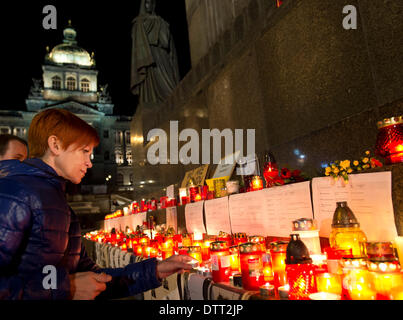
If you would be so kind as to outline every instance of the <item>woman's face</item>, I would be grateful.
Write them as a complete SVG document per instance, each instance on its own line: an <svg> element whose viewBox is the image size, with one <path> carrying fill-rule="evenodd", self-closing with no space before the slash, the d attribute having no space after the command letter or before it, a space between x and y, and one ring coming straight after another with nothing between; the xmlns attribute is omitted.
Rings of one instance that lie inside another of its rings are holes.
<svg viewBox="0 0 403 320"><path fill-rule="evenodd" d="M91 159L91 155L93 151L93 145L83 146L76 147L78 146L75 144L71 144L67 149L62 151L55 161L55 170L59 175L75 184L79 184L84 177L87 171L87 169L92 167Z"/></svg>

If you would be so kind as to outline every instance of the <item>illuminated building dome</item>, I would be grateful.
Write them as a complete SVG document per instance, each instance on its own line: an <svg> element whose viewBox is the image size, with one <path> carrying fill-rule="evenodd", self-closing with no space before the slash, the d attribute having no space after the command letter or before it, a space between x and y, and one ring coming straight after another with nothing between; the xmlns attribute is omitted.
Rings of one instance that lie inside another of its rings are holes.
<svg viewBox="0 0 403 320"><path fill-rule="evenodd" d="M69 25L63 32L64 38L63 43L58 45L54 47L50 53L46 57L49 62L59 64L73 64L82 67L93 67L95 64L93 57L84 49L77 45L76 37L77 33L71 26L70 22L69 20Z"/></svg>

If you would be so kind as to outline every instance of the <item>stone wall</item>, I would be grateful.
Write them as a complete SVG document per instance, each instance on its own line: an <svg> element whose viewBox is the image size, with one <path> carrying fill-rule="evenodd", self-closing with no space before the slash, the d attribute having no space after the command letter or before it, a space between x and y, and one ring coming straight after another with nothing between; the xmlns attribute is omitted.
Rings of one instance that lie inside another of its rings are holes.
<svg viewBox="0 0 403 320"><path fill-rule="evenodd" d="M139 107L132 123L132 132L144 138L152 128L169 128L169 120L179 120L181 128L256 129L256 150L260 157L267 148L272 149L280 165L300 169L312 176L323 174L322 165L335 159L351 159L361 156L366 149L373 150L377 132L376 122L386 117L403 114L403 17L403 2L387 0L336 0L332 1L314 0L286 0L280 8L275 8L275 1L259 0L250 0L222 34L217 34L217 40L205 54L196 43L204 37L203 33L189 27L192 60L196 51L200 57L170 97L164 104L153 109ZM182 181L184 173L195 166L171 165L135 167L135 176L155 174L161 187ZM358 11L358 30L345 30L342 26L343 15L342 10L345 5L354 5ZM147 150L146 143L137 141L133 145L134 163L144 160ZM193 1L193 23L197 22L195 14L201 1Z"/></svg>

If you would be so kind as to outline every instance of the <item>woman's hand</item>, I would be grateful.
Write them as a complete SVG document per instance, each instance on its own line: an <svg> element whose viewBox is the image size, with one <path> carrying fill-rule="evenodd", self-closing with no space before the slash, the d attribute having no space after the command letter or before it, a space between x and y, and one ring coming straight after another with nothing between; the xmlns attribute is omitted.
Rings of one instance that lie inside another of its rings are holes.
<svg viewBox="0 0 403 320"><path fill-rule="evenodd" d="M92 300L102 292L106 289L106 283L112 280L111 276L103 273L99 274L92 272L80 272L73 274L69 275L70 281L71 292L71 296L73 300Z"/></svg>
<svg viewBox="0 0 403 320"><path fill-rule="evenodd" d="M160 279L168 277L170 275L178 272L181 273L185 270L189 270L192 269L190 262L194 260L192 257L184 255L174 255L163 261L158 262L157 269L157 277Z"/></svg>

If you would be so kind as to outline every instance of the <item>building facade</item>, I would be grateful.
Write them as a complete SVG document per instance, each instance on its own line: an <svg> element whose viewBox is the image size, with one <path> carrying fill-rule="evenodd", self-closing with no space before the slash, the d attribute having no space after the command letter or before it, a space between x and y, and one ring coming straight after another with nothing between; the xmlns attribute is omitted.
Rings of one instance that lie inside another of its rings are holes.
<svg viewBox="0 0 403 320"><path fill-rule="evenodd" d="M16 111L0 110L0 133L9 133L27 139L29 125L37 113L48 108L61 108L69 110L94 127L98 132L100 139L100 144L94 151L92 158L93 166L88 172L81 185L81 192L100 193L123 191L132 191L133 173L131 169L132 161L132 154L130 142L130 129L131 117L115 115L113 113L114 105L108 91L108 85L99 85L97 80L98 74L95 63L94 54L90 54L84 49L78 46L76 39L77 34L74 28L70 24L63 32L64 38L62 43L47 51L42 68L43 72L42 79L33 79L33 83L26 101L26 110Z"/></svg>

